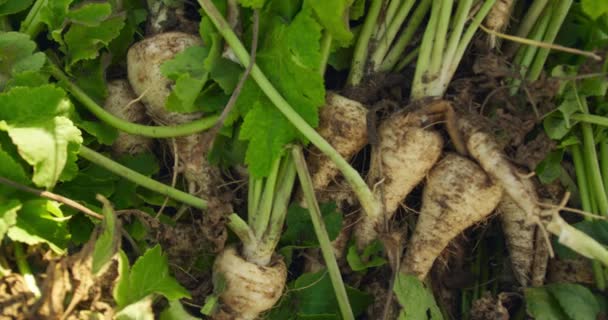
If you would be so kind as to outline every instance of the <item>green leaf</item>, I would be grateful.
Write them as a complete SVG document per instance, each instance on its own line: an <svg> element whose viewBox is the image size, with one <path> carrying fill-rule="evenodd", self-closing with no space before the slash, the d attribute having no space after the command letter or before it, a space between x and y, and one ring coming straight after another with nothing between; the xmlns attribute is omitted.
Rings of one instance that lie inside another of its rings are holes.
<svg viewBox="0 0 608 320"><path fill-rule="evenodd" d="M7 1L0 1L0 16L3 16L12 14L17 13L26 9L31 5L34 0L9 0Z"/></svg>
<svg viewBox="0 0 608 320"><path fill-rule="evenodd" d="M548 292L557 300L564 311L571 319L576 320L596 319L600 309L599 304L590 290L580 285L571 283L553 283L545 286Z"/></svg>
<svg viewBox="0 0 608 320"><path fill-rule="evenodd" d="M5 235L9 229L15 225L17 221L16 216L17 218L17 213L22 207L21 203L17 200L12 199L5 203L0 203L0 242L2 241Z"/></svg>
<svg viewBox="0 0 608 320"><path fill-rule="evenodd" d="M399 303L403 307L399 319L416 320L430 319L433 320L442 320L443 318L442 314L431 292L424 286L422 282L412 275L406 275L402 273L398 273L393 289Z"/></svg>
<svg viewBox="0 0 608 320"><path fill-rule="evenodd" d="M366 247L361 255L359 255L357 247L353 244L349 246L347 256L346 258L349 265L353 271L362 271L367 269L376 267L381 266L387 263L387 260L382 257L383 249L384 251L381 241L375 240Z"/></svg>
<svg viewBox="0 0 608 320"><path fill-rule="evenodd" d="M117 181L115 187L115 192L110 199L115 204L117 209L125 209L134 207L140 205L142 200L138 196L137 190L138 185L130 181L116 177ZM117 159L119 163L129 168L134 170L143 175L149 177L155 174L160 170L157 158L151 152L147 152L134 155L124 155ZM170 201L168 205L172 204Z"/></svg>
<svg viewBox="0 0 608 320"><path fill-rule="evenodd" d="M251 8L258 9L264 6L265 0L239 0L239 2L242 6Z"/></svg>
<svg viewBox="0 0 608 320"><path fill-rule="evenodd" d="M118 307L122 307L126 306L129 302L130 287L129 285L130 271L130 267L128 258L126 254L123 250L119 250L118 261L118 275L116 283L112 290L112 295Z"/></svg>
<svg viewBox="0 0 608 320"><path fill-rule="evenodd" d="M15 158L8 152L3 147L0 142L0 176L21 184L26 185L30 184L30 180L27 175L25 171L23 166L19 163L17 158ZM0 184L0 196L3 194L12 194L15 190L14 188Z"/></svg>
<svg viewBox="0 0 608 320"><path fill-rule="evenodd" d="M98 26L92 27L76 24L71 26L64 36L68 60L68 66L72 66L78 61L96 58L99 54L99 50L109 45L112 40L119 36L121 30L124 26L126 17L123 13L122 15L113 16L106 20L101 22Z"/></svg>
<svg viewBox="0 0 608 320"><path fill-rule="evenodd" d="M108 94L107 88L106 71L109 63L107 55L105 54L98 58L91 60L83 60L70 67L70 72L74 79L77 85L99 104L102 105Z"/></svg>
<svg viewBox="0 0 608 320"><path fill-rule="evenodd" d="M524 289L527 313L537 320L550 320L561 319L566 320L570 319L561 308L559 302L544 288L541 287L537 288L528 288Z"/></svg>
<svg viewBox="0 0 608 320"><path fill-rule="evenodd" d="M539 178L543 184L548 184L554 181L560 177L562 169L561 164L562 158L565 150L561 149L550 152L545 159L538 164L535 170Z"/></svg>
<svg viewBox="0 0 608 320"><path fill-rule="evenodd" d="M73 23L80 24L91 27L98 26L112 13L112 7L110 3L86 3L78 8L73 9L66 15L71 21Z"/></svg>
<svg viewBox="0 0 608 320"><path fill-rule="evenodd" d="M92 256L92 273L95 275L107 264L118 251L120 247L121 234L117 229L117 217L109 202L104 198L99 197L98 200L103 200L103 213L104 219L101 224L101 233L97 239L96 239Z"/></svg>
<svg viewBox="0 0 608 320"><path fill-rule="evenodd" d="M292 245L296 244L313 247L317 247L319 245L308 209L295 205L291 205L288 210L286 218L287 229L283 234L281 238L281 243L285 245ZM321 212L330 240L334 240L338 235L342 228L342 214L336 210L336 205L333 203L325 203L320 205Z"/></svg>
<svg viewBox="0 0 608 320"><path fill-rule="evenodd" d="M201 318L194 317L187 312L179 301L175 300L169 300L169 307L162 311L160 315L160 320L198 320Z"/></svg>
<svg viewBox="0 0 608 320"><path fill-rule="evenodd" d="M583 11L589 16L593 19L596 19L604 14L608 12L608 2L604 1L592 0L582 0L581 3Z"/></svg>
<svg viewBox="0 0 608 320"><path fill-rule="evenodd" d="M28 71L39 71L46 61L45 55L41 52L35 53L36 47L36 43L32 41L28 35L16 32L0 33L0 92L12 76Z"/></svg>
<svg viewBox="0 0 608 320"><path fill-rule="evenodd" d="M350 9L350 20L357 20L363 16L365 12L365 6L366 0L354 0L354 1Z"/></svg>
<svg viewBox="0 0 608 320"><path fill-rule="evenodd" d="M204 67L201 61L205 60L209 52L208 47L198 46L190 47L178 54L172 59L162 64L161 69L161 73L168 78L176 82L171 93L167 99L166 106L168 110L176 112L188 113L200 111L200 106L195 104L196 100L208 79L209 73Z"/></svg>
<svg viewBox="0 0 608 320"><path fill-rule="evenodd" d="M116 187L115 188L116 181L120 179L115 175L110 173L105 169L93 164L91 164L79 170L79 171L75 178L68 182L58 185L56 191L61 194L70 198L85 202L89 204L93 204L97 203L96 196L98 194L108 198L114 194Z"/></svg>
<svg viewBox="0 0 608 320"><path fill-rule="evenodd" d="M167 99L166 104L167 110L175 112L186 113L190 113L198 111L201 111L199 107L195 105L198 96L207 80L208 79L196 79L187 74L182 74L177 79L173 89Z"/></svg>
<svg viewBox="0 0 608 320"><path fill-rule="evenodd" d="M148 12L143 1L135 0L124 0L122 2L123 10L126 11L127 19L126 17L125 25L122 29L118 37L115 38L108 46L114 64L124 63L127 51L133 42L136 34L143 34L143 32L139 31L139 25L146 21Z"/></svg>
<svg viewBox="0 0 608 320"><path fill-rule="evenodd" d="M243 71L241 67L232 61L222 57L222 53L224 49L224 40L212 23L208 16L203 16L199 25L199 33L204 42L209 49L209 52L203 63L204 68L210 72L209 77L221 87L225 94L230 95L233 91L237 84L240 76Z"/></svg>
<svg viewBox="0 0 608 320"><path fill-rule="evenodd" d="M152 308L152 304L154 300L154 295L150 295L146 297L127 306L115 315L114 318L116 320L154 320L154 313Z"/></svg>
<svg viewBox="0 0 608 320"><path fill-rule="evenodd" d="M320 49L321 27L312 16L310 10L304 10L299 13L290 24L285 24L284 20L274 15L264 14L259 19L265 23L259 34L265 35L261 42L256 61L271 82L302 118L314 128L318 123L318 108L324 104L325 89L322 76L318 73L318 67L321 62ZM268 175L272 161L281 155L286 144L298 138L304 140L298 132L265 95L253 80L249 79L246 83L237 102L236 107L244 119L239 138L250 141L245 160L253 177L262 177Z"/></svg>
<svg viewBox="0 0 608 320"><path fill-rule="evenodd" d="M189 292L178 283L174 278L170 276L169 271L167 258L162 254L160 246L157 245L152 248L147 250L135 263L129 272L128 297L125 301L116 301L121 305L133 303L153 293L159 294L164 296L170 300L177 300L183 298L190 298Z"/></svg>
<svg viewBox="0 0 608 320"><path fill-rule="evenodd" d="M334 40L340 44L340 46L345 47L349 46L353 40L353 34L349 29L348 22L344 19L344 15L349 8L351 0L335 0L331 1L321 0L306 0L305 3L312 7L322 26L328 30Z"/></svg>
<svg viewBox="0 0 608 320"><path fill-rule="evenodd" d="M298 305L297 309L298 316L302 318L315 315L322 315L335 317L340 314L339 308L331 282L331 280L326 270L322 270L315 273L306 273L297 278L293 285L294 298ZM370 303L370 296L363 292L347 286L347 293L354 315L356 316L362 313Z"/></svg>
<svg viewBox="0 0 608 320"><path fill-rule="evenodd" d="M35 88L18 87L0 95L0 130L6 131L17 148L21 157L34 168L33 181L37 186L50 188L55 185L68 161L73 159L69 159L68 154L79 149L82 139L80 131L66 116L72 108L70 101L65 96L65 92L51 85L47 85Z"/></svg>
<svg viewBox="0 0 608 320"><path fill-rule="evenodd" d="M31 245L42 243L48 244L51 249L58 253L63 253L67 245L70 235L67 226L67 220L63 216L56 203L42 199L37 199L24 202L21 209L18 213L16 223L13 227L9 228L7 235L11 240L25 243Z"/></svg>
<svg viewBox="0 0 608 320"><path fill-rule="evenodd" d="M46 1L42 7L41 7L39 16L41 21L47 25L49 31L51 31L51 37L56 41L62 45L63 41L61 37L61 33L65 24L67 20L66 18L69 11L69 6L75 0L54 0L52 1Z"/></svg>

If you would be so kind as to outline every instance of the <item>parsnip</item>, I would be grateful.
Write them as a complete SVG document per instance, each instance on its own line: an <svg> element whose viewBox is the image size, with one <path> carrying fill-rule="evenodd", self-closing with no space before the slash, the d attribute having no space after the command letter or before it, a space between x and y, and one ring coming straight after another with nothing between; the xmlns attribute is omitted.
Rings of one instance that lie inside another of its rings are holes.
<svg viewBox="0 0 608 320"><path fill-rule="evenodd" d="M269 265L263 266L247 261L240 256L235 247L226 247L222 253L218 255L213 266L214 283L218 283L220 276L226 281L226 290L221 293L220 297L223 307L229 310L223 310L228 316L225 318L234 319L256 319L260 313L272 308L281 296L286 282L287 274L287 269L285 264L281 258L274 259ZM215 316L216 320L223 316Z"/></svg>
<svg viewBox="0 0 608 320"><path fill-rule="evenodd" d="M484 24L488 29L499 32L503 32L508 26L511 14L515 1L513 0L497 0L492 8L488 13L484 21ZM489 46L491 49L496 48L498 43L497 39L495 35L489 35Z"/></svg>
<svg viewBox="0 0 608 320"><path fill-rule="evenodd" d="M332 92L328 92L326 98L326 104L320 110L317 132L331 144L342 157L349 159L362 149L367 143L366 108L358 102L344 97ZM339 170L333 162L316 148L313 147L309 153L307 161L313 182L313 186L315 190L320 190L328 186L333 179L339 174Z"/></svg>
<svg viewBox="0 0 608 320"><path fill-rule="evenodd" d="M201 118L203 113L178 113L168 111L164 106L171 91L172 81L162 75L160 70L161 64L172 58L178 53L189 47L201 44L201 40L198 36L177 32L170 32L156 35L143 40L135 44L129 49L127 57L128 69L128 78L136 94L142 95L142 100L145 104L147 112L154 121L160 124L169 125L183 124ZM217 196L217 187L222 184L221 176L218 168L210 165L207 160L208 148L206 141L205 132L175 139L180 167L186 179L189 183L191 191L209 197Z"/></svg>
<svg viewBox="0 0 608 320"><path fill-rule="evenodd" d="M431 268L435 260L452 239L469 227L481 221L489 215L497 205L502 195L502 188L493 182L479 166L470 160L449 152L429 173L423 194L423 203L414 234L411 239L405 256L401 264L401 272L414 274L420 279L424 279Z"/></svg>
<svg viewBox="0 0 608 320"><path fill-rule="evenodd" d="M418 121L413 119L418 115L400 113L392 116L383 123L378 130L378 145L373 149L369 181L373 188L376 197L383 200L385 214L364 216L355 229L356 239L358 247L363 248L377 237L378 231L382 229L382 224L389 220L398 208L400 203L411 191L414 187L420 183L439 158L443 147L443 139L440 134L432 129L426 129L419 126Z"/></svg>
<svg viewBox="0 0 608 320"><path fill-rule="evenodd" d="M145 124L151 121L146 112L144 105L136 101L137 97L126 80L119 79L111 81L107 84L108 96L104 104L104 109L118 117L133 123ZM128 134L121 131L111 147L115 155L132 154L137 154L145 151L152 150L153 139L146 137Z"/></svg>

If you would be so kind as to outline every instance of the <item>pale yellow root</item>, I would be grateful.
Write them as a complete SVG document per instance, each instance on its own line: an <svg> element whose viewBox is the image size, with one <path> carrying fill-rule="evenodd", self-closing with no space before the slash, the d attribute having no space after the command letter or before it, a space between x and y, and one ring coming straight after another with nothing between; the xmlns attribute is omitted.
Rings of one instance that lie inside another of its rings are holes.
<svg viewBox="0 0 608 320"><path fill-rule="evenodd" d="M363 248L377 238L378 230L384 230L383 226L393 215L401 203L414 187L420 183L440 157L443 147L443 139L440 134L431 128L425 129L412 122L409 114L399 113L392 116L381 125L378 131L378 145L373 149L372 153L369 183L373 188L376 198L384 200L384 214L376 215L365 215L355 229L357 244L359 248Z"/></svg>
<svg viewBox="0 0 608 320"><path fill-rule="evenodd" d="M508 26L512 10L514 6L515 1L511 0L497 0L492 8L489 12L484 21L484 25L489 29L498 32L503 32ZM497 37L494 35L489 35L489 47L493 50L497 45Z"/></svg>
<svg viewBox="0 0 608 320"><path fill-rule="evenodd" d="M499 216L502 223L502 227L510 257L511 263L515 278L523 287L527 287L530 282L531 273L534 260L535 234L536 225L530 223L527 214L505 193L498 207Z"/></svg>
<svg viewBox="0 0 608 320"><path fill-rule="evenodd" d="M326 98L326 104L320 110L317 132L330 143L343 158L350 159L367 144L367 131L366 120L367 110L363 105L356 101L341 96L332 92L328 92ZM307 162L310 171L314 190L320 190L328 186L339 173L339 171L334 162L313 146L307 158Z"/></svg>
<svg viewBox="0 0 608 320"><path fill-rule="evenodd" d="M146 124L151 121L146 112L144 105L137 101L137 97L126 80L119 79L111 81L107 84L108 94L103 106L105 110L122 119L133 123L142 124ZM113 153L118 156L128 154L133 155L152 150L154 139L146 137L128 134L120 131L117 139L113 142L112 149Z"/></svg>
<svg viewBox="0 0 608 320"><path fill-rule="evenodd" d="M224 279L226 286L225 290L220 294L221 310L213 319L241 319L245 320L256 319L259 314L272 308L281 297L287 278L287 268L281 257L276 257L268 266L261 266L247 261L240 256L235 247L231 246L225 248L216 258L213 268L214 284Z"/></svg>
<svg viewBox="0 0 608 320"><path fill-rule="evenodd" d="M511 164L492 136L482 130L471 120L461 116L458 120L458 126L463 134L469 154L473 157L490 177L504 188L506 194L527 214L529 219L540 217L543 210L538 204L539 202L538 197L535 191L531 192L526 185L526 178Z"/></svg>
<svg viewBox="0 0 608 320"><path fill-rule="evenodd" d="M455 154L449 153L432 169L428 176L423 195L423 203L416 227L407 249L406 254L401 264L401 272L412 274L423 280L430 270L434 262L451 240L468 228L486 218L496 207L502 196L502 188L493 182L479 166L470 160Z"/></svg>

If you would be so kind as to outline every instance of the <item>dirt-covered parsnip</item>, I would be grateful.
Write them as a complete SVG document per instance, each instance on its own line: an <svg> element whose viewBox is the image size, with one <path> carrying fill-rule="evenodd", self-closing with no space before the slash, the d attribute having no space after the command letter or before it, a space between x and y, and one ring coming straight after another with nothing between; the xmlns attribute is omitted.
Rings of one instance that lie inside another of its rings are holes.
<svg viewBox="0 0 608 320"><path fill-rule="evenodd" d="M202 113L180 113L168 111L165 107L166 100L171 92L173 82L161 74L161 65L166 61L172 59L175 55L189 47L202 44L199 36L178 32L170 32L156 35L134 44L129 50L127 57L129 80L136 94L141 96L149 115L156 123L164 125L175 125L187 123L202 117ZM178 160L181 170L189 184L190 191L210 197L216 194L218 185L221 185L221 176L218 168L210 165L207 160L208 146L203 142L207 141L204 133L177 138L175 140Z"/></svg>
<svg viewBox="0 0 608 320"><path fill-rule="evenodd" d="M513 0L497 0L492 8L487 15L484 21L484 25L489 29L498 32L504 32L508 25L510 20L511 14L515 1ZM489 35L488 39L489 43L489 47L492 49L497 47L498 41L497 37L494 35Z"/></svg>
<svg viewBox="0 0 608 320"><path fill-rule="evenodd" d="M324 138L330 143L343 158L350 159L367 144L367 130L366 121L367 109L360 103L329 91L326 96L326 104L320 109L319 120L319 125L316 130ZM313 147L307 158L307 163L310 169L314 190L320 190L328 186L339 173L337 166L325 155L316 148Z"/></svg>
<svg viewBox="0 0 608 320"><path fill-rule="evenodd" d="M382 214L374 216L368 215L363 217L357 226L355 231L358 248L363 248L376 238L384 223L390 219L406 196L421 182L439 158L442 152L443 144L443 139L439 133L431 128L421 128L418 114L400 112L385 120L379 128L377 134L379 144L372 149L370 176L369 180L378 199L383 199L384 209Z"/></svg>
<svg viewBox="0 0 608 320"><path fill-rule="evenodd" d="M261 313L273 307L280 297L286 282L287 274L286 266L281 257L274 252L280 237L292 192L296 174L295 165L290 156L284 156L274 162L270 175L266 178L255 178L250 176L248 195L248 218L246 222L234 213L230 215L228 225L240 239L243 245L238 249L232 246L224 249L216 259L213 268L214 284L221 279L225 280L225 288L220 294L221 308L214 315L214 319L255 319Z"/></svg>
<svg viewBox="0 0 608 320"><path fill-rule="evenodd" d="M537 225L517 204L509 195L505 193L498 206L498 212L510 257L512 267L514 275L517 281L524 287L531 285L536 286L541 285L544 281L548 259L548 252L545 241ZM531 179L522 180L524 186L529 194L536 194L535 187Z"/></svg>
<svg viewBox="0 0 608 320"><path fill-rule="evenodd" d="M459 155L448 153L430 172L423 192L422 207L414 233L408 245L406 254L401 264L401 272L413 274L420 279L424 279L430 270L434 262L451 240L468 228L486 218L496 207L502 196L502 188L493 182L491 178L476 164L472 161Z"/></svg>
<svg viewBox="0 0 608 320"><path fill-rule="evenodd" d="M108 95L104 104L104 109L116 116L122 119L133 123L144 124L151 122L147 114L144 105L137 101L137 97L131 88L127 80L120 79L111 81L107 83ZM113 152L117 155L131 154L132 155L151 150L154 140L150 138L146 137L128 134L120 131L119 135L112 145Z"/></svg>

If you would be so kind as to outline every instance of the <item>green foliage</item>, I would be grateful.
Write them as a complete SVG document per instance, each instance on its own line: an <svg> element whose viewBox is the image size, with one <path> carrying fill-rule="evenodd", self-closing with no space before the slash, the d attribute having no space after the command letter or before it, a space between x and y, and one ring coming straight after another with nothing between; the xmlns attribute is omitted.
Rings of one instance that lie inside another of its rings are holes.
<svg viewBox="0 0 608 320"><path fill-rule="evenodd" d="M315 128L318 123L318 108L323 105L325 94L323 79L317 70L321 61L320 50L321 27L314 18L310 10L303 10L298 13L290 24L286 24L283 19L269 13L273 9L267 7L261 17L260 34L265 36L261 39L256 61L269 79L294 109L307 122ZM270 171L271 163L282 154L284 146L295 139L304 140L296 129L276 108L251 78L245 84L237 103L237 108L244 118L239 138L248 140L250 144L246 156L246 162L252 175L256 177L266 176Z"/></svg>
<svg viewBox="0 0 608 320"><path fill-rule="evenodd" d="M8 32L4 33L0 33L0 92L11 78L16 77L23 77L26 72L38 72L45 63L46 59L43 53L34 53L36 47L36 43L30 40L29 36L21 33L13 32Z"/></svg>
<svg viewBox="0 0 608 320"><path fill-rule="evenodd" d="M281 243L287 245L296 245L310 247L317 247L319 246L308 210L296 205L291 205L288 210L286 218L286 224L287 228L281 238ZM321 212L330 240L334 240L338 235L342 228L342 213L336 210L336 205L333 203L326 203L320 205Z"/></svg>
<svg viewBox="0 0 608 320"><path fill-rule="evenodd" d="M590 0L582 0L581 2L583 11L592 18L596 19L606 13L608 13L608 2L604 1Z"/></svg>
<svg viewBox="0 0 608 320"><path fill-rule="evenodd" d="M102 210L104 219L101 224L101 233L95 241L94 249L92 255L92 273L95 275L111 260L118 251L120 244L121 235L117 225L118 221L115 213L109 202L105 199L97 198L103 201L103 210Z"/></svg>
<svg viewBox="0 0 608 320"><path fill-rule="evenodd" d="M170 276L167 258L162 254L160 246L157 245L152 248L147 250L135 263L130 270L127 271L128 265L124 266L124 261L121 267L120 278L114 293L114 297L119 307L121 308L141 300L151 294L159 294L170 300L175 300L183 298L190 297L189 292L178 283L174 278Z"/></svg>
<svg viewBox="0 0 608 320"><path fill-rule="evenodd" d="M169 300L169 307L162 311L160 315L160 320L194 320L201 319L192 316L188 313L180 302L175 300Z"/></svg>
<svg viewBox="0 0 608 320"><path fill-rule="evenodd" d="M431 291L424 286L424 284L413 275L406 275L402 273L398 273L394 284L393 291L395 294L399 303L403 308L399 316L399 320L421 320L425 319L432 320L442 320L443 318L442 314L439 309Z"/></svg>
<svg viewBox="0 0 608 320"><path fill-rule="evenodd" d="M363 271L367 269L376 267L381 266L387 263L386 259L383 258L384 249L381 242L379 240L375 240L366 247L360 255L355 244L351 244L348 249L347 257L346 258L349 265L352 270L357 271Z"/></svg>
<svg viewBox="0 0 608 320"><path fill-rule="evenodd" d="M127 306L121 310L115 315L114 319L119 320L154 320L154 313L152 307L153 300L153 296L150 295Z"/></svg>
<svg viewBox="0 0 608 320"><path fill-rule="evenodd" d="M284 319L340 319L340 313L330 278L326 270L321 270L314 273L304 273L288 285L288 292L277 307L272 310L266 318L275 320ZM351 307L355 316L361 315L365 310L371 301L371 296L354 288L347 286L347 292Z"/></svg>
<svg viewBox="0 0 608 320"><path fill-rule="evenodd" d="M569 319L573 320L592 319L596 319L600 310L600 306L596 298L589 289L577 284L567 283L554 283L542 287L525 289L526 304L528 313L536 319L542 320L545 319Z"/></svg>
<svg viewBox="0 0 608 320"><path fill-rule="evenodd" d="M0 17L20 12L26 9L31 5L34 0L3 0L5 1L0 1Z"/></svg>
<svg viewBox="0 0 608 320"><path fill-rule="evenodd" d="M305 0L305 4L311 7L314 11L322 26L327 30L328 30L334 40L340 44L340 46L344 47L352 45L353 35L349 29L348 22L344 19L344 15L347 11L349 9L351 0L336 0L332 1L320 0Z"/></svg>
<svg viewBox="0 0 608 320"><path fill-rule="evenodd" d="M7 132L22 158L33 167L33 174L32 181L38 186L51 188L57 183L65 167L75 160L69 154L77 151L82 140L80 131L67 116L72 110L71 102L67 98L64 91L51 85L47 85L34 88L18 87L0 95L0 130Z"/></svg>
<svg viewBox="0 0 608 320"><path fill-rule="evenodd" d="M21 242L31 245L45 243L54 251L58 253L63 253L67 246L70 235L67 226L67 218L65 217L56 203L48 200L40 199L34 199L23 202L20 209L17 214L16 221L14 225L8 228L7 237L14 241Z"/></svg>
<svg viewBox="0 0 608 320"><path fill-rule="evenodd" d="M5 203L0 203L0 243L4 237L8 230L16 224L17 220L16 221L17 213L21 208L21 205L19 201L14 199L12 199Z"/></svg>

